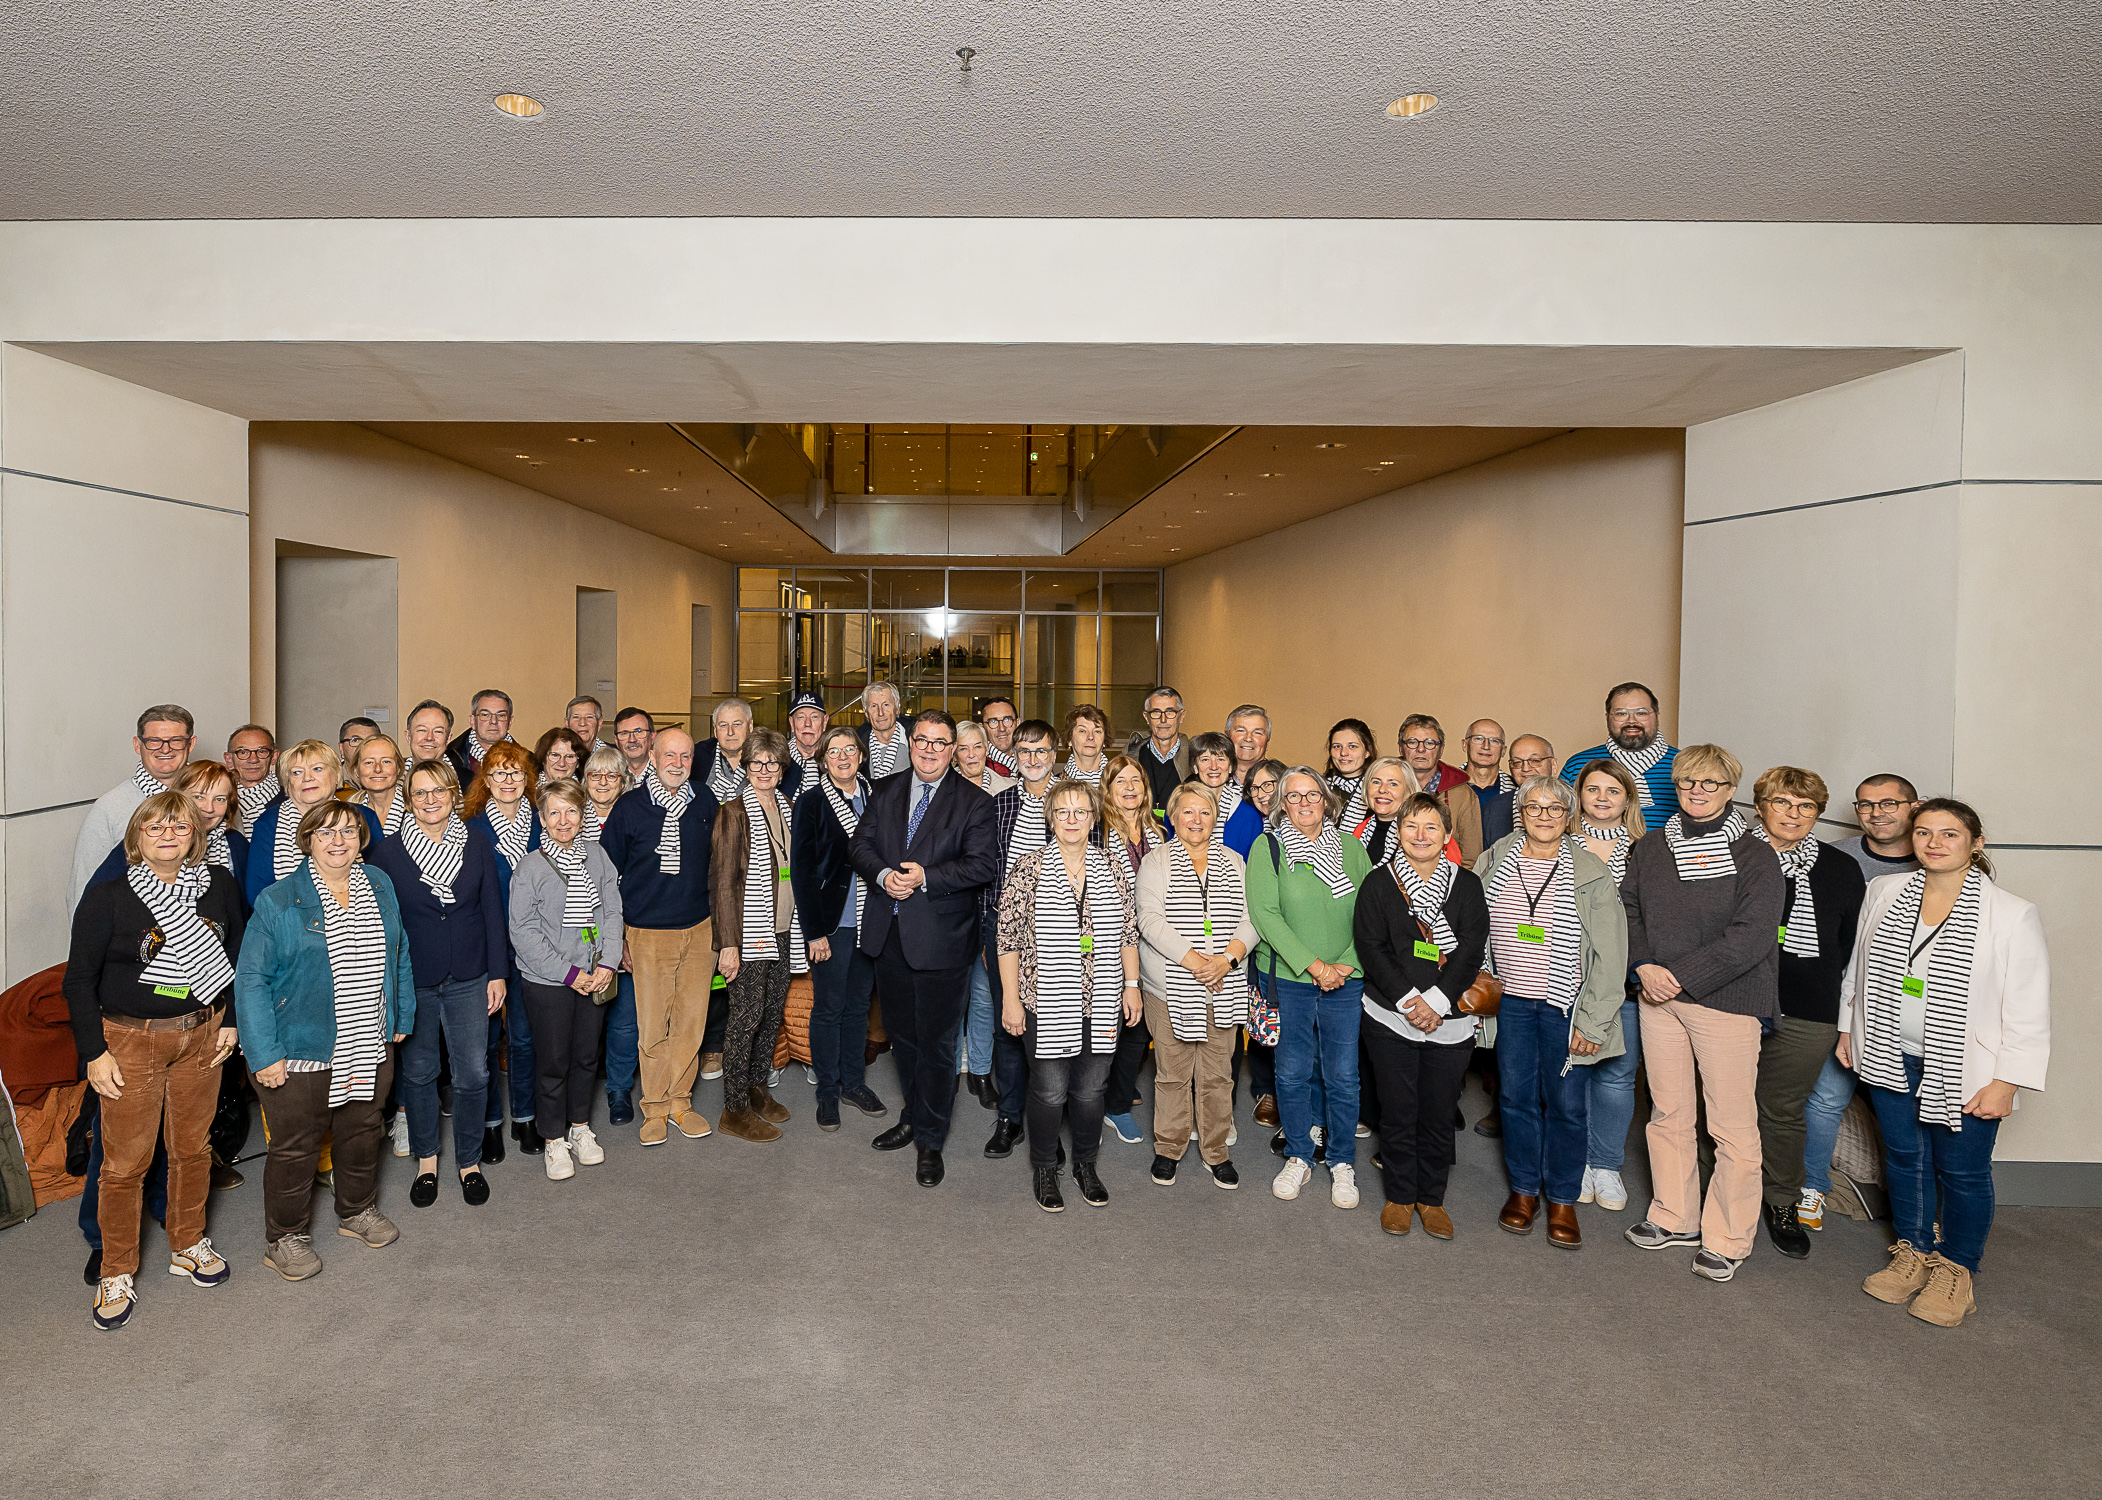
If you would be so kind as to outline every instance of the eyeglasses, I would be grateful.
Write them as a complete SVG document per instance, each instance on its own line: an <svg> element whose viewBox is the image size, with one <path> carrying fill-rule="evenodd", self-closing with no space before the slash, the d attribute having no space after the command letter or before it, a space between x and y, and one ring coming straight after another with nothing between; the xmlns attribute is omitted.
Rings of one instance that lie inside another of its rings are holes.
<svg viewBox="0 0 2102 1500"><path fill-rule="evenodd" d="M615 729L616 739L620 741L647 739L653 731L646 728L622 729Z"/></svg>
<svg viewBox="0 0 2102 1500"><path fill-rule="evenodd" d="M1265 778L1251 782L1248 789L1251 795L1261 794L1266 795L1274 791L1278 784L1275 779Z"/></svg>
<svg viewBox="0 0 2102 1500"><path fill-rule="evenodd" d="M1478 745L1502 747L1505 742L1502 738L1483 735L1470 735L1465 738L1466 743Z"/></svg>
<svg viewBox="0 0 2102 1500"><path fill-rule="evenodd" d="M419 802L448 800L452 795L451 789L442 786L419 789L411 792L411 800Z"/></svg>
<svg viewBox="0 0 2102 1500"><path fill-rule="evenodd" d="M621 778L621 773L614 771L607 771L603 770L598 772L587 772L586 780L592 782L618 782Z"/></svg>
<svg viewBox="0 0 2102 1500"><path fill-rule="evenodd" d="M146 749L158 753L166 753L183 748L191 742L192 737L147 737L140 740L141 745Z"/></svg>
<svg viewBox="0 0 2102 1500"><path fill-rule="evenodd" d="M1558 802L1548 802L1546 803L1529 803L1524 805L1521 810L1525 815L1540 818L1566 816L1567 810Z"/></svg>
<svg viewBox="0 0 2102 1500"><path fill-rule="evenodd" d="M486 773L489 780L494 781L522 781L525 773L519 768L502 768L492 769Z"/></svg>
<svg viewBox="0 0 2102 1500"><path fill-rule="evenodd" d="M912 736L911 743L916 747L924 749L932 749L947 748L955 742L947 738L936 738L924 736Z"/></svg>
<svg viewBox="0 0 2102 1500"><path fill-rule="evenodd" d="M755 775L762 771L770 771L778 774L782 768L778 762L770 759L760 760L755 759L746 767L748 775Z"/></svg>
<svg viewBox="0 0 2102 1500"><path fill-rule="evenodd" d="M1766 806L1784 816L1800 816L1815 817L1820 810L1818 804L1812 802L1776 797L1766 799Z"/></svg>
<svg viewBox="0 0 2102 1500"><path fill-rule="evenodd" d="M1069 807L1063 806L1053 810L1053 817L1059 822L1087 822L1092 820L1092 813L1086 807Z"/></svg>
<svg viewBox="0 0 2102 1500"><path fill-rule="evenodd" d="M177 835L188 835L194 831L192 825L186 822L163 820L143 825L143 831L150 835L158 836Z"/></svg>
<svg viewBox="0 0 2102 1500"><path fill-rule="evenodd" d="M1184 712L1180 707L1175 708L1149 709L1144 710L1145 717L1152 719L1170 719L1180 717Z"/></svg>
<svg viewBox="0 0 2102 1500"><path fill-rule="evenodd" d="M1643 708L1608 710L1609 721L1620 722L1639 721L1653 719L1656 715L1655 708Z"/></svg>
<svg viewBox="0 0 2102 1500"><path fill-rule="evenodd" d="M1896 813L1910 806L1910 803L1895 799L1871 800L1856 800L1853 805L1857 814L1867 815L1871 813L1887 815Z"/></svg>
<svg viewBox="0 0 2102 1500"><path fill-rule="evenodd" d="M1698 790L1707 795L1729 789L1735 783L1710 779L1675 779L1674 784L1681 793Z"/></svg>
<svg viewBox="0 0 2102 1500"><path fill-rule="evenodd" d="M1284 794L1284 799L1287 803L1300 806L1321 804L1324 800L1323 794L1318 791L1309 790Z"/></svg>
<svg viewBox="0 0 2102 1500"><path fill-rule="evenodd" d="M1037 760L1053 758L1055 754L1055 747L1047 745L1017 746L1013 753L1019 759Z"/></svg>
<svg viewBox="0 0 2102 1500"><path fill-rule="evenodd" d="M1406 750L1413 750L1420 751L1440 749L1443 743L1442 739L1428 738L1402 739L1401 746Z"/></svg>
<svg viewBox="0 0 2102 1500"><path fill-rule="evenodd" d="M988 716L982 719L982 723L988 726L1008 726L1016 724L1019 720L1013 715L1003 715L1001 716Z"/></svg>
<svg viewBox="0 0 2102 1500"><path fill-rule="evenodd" d="M1510 763L1513 770L1529 769L1548 770L1552 764L1552 757L1547 755L1527 757L1518 757L1514 755Z"/></svg>
<svg viewBox="0 0 2102 1500"><path fill-rule="evenodd" d="M357 829L348 827L334 827L317 831L312 837L312 842L318 844L334 845L346 843L355 843L357 839Z"/></svg>
<svg viewBox="0 0 2102 1500"><path fill-rule="evenodd" d="M229 756L237 760L249 761L254 760L268 760L275 752L268 747L246 749L233 749L228 752Z"/></svg>

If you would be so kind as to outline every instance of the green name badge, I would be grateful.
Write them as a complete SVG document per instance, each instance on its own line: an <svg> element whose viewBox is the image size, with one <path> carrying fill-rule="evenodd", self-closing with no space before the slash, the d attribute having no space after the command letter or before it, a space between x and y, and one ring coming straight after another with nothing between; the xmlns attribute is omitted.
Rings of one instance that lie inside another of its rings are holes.
<svg viewBox="0 0 2102 1500"><path fill-rule="evenodd" d="M1925 987L1923 978L1907 975L1902 980L1902 990L1905 995L1916 998L1924 996Z"/></svg>
<svg viewBox="0 0 2102 1500"><path fill-rule="evenodd" d="M1213 933L1213 928L1211 920L1208 917L1203 920L1203 933L1208 939Z"/></svg>
<svg viewBox="0 0 2102 1500"><path fill-rule="evenodd" d="M1434 943L1418 940L1414 944L1414 956L1420 959L1435 963L1442 962L1442 955Z"/></svg>
<svg viewBox="0 0 2102 1500"><path fill-rule="evenodd" d="M728 984L727 980L719 971L713 978L711 989L726 989Z"/></svg>
<svg viewBox="0 0 2102 1500"><path fill-rule="evenodd" d="M790 881L790 867L785 864L779 867L778 872L778 880L784 882Z"/></svg>
<svg viewBox="0 0 2102 1500"><path fill-rule="evenodd" d="M1534 944L1544 944L1547 940L1546 928L1537 925L1519 924L1516 929L1516 935L1519 941Z"/></svg>
<svg viewBox="0 0 2102 1500"><path fill-rule="evenodd" d="M1089 935L1082 935L1079 939L1079 948L1081 953L1090 954L1094 951L1095 942L1093 937Z"/></svg>
<svg viewBox="0 0 2102 1500"><path fill-rule="evenodd" d="M153 993L157 996L178 999L186 999L190 997L191 990L189 985L171 985L159 984L154 987Z"/></svg>
<svg viewBox="0 0 2102 1500"><path fill-rule="evenodd" d="M1777 931L1777 943L1785 944L1787 937L1787 924L1779 924Z"/></svg>
<svg viewBox="0 0 2102 1500"><path fill-rule="evenodd" d="M599 931L597 925L587 925L581 929L580 935L583 942L587 944L594 944L598 941Z"/></svg>

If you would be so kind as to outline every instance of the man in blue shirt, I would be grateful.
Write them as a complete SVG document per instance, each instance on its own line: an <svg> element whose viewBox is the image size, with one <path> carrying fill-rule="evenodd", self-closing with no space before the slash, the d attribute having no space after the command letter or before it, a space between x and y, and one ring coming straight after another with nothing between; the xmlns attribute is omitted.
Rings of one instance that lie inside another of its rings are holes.
<svg viewBox="0 0 2102 1500"><path fill-rule="evenodd" d="M1608 756L1621 764L1636 779L1647 829L1655 833L1680 809L1671 774L1677 751L1659 732L1659 703L1655 694L1644 684L1630 681L1611 688L1606 699L1608 742L1567 757L1560 775L1573 786L1585 767Z"/></svg>

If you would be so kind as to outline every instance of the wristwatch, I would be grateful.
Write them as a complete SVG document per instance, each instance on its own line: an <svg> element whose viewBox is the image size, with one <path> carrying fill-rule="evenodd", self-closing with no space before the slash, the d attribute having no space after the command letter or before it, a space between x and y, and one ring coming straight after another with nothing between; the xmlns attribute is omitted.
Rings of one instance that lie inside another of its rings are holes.
<svg viewBox="0 0 2102 1500"><path fill-rule="evenodd" d="M1229 971L1232 972L1238 971L1242 963L1242 958L1229 956Z"/></svg>

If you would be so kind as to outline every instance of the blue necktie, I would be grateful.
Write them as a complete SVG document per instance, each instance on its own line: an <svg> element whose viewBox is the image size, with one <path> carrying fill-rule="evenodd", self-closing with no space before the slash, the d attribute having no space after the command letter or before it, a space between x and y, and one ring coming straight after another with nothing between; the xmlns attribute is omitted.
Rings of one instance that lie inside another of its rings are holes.
<svg viewBox="0 0 2102 1500"><path fill-rule="evenodd" d="M915 804L909 818L906 839L906 845L908 849L927 810L934 788L931 784L919 783L921 796ZM900 910L901 903L894 899L893 906L894 915Z"/></svg>

